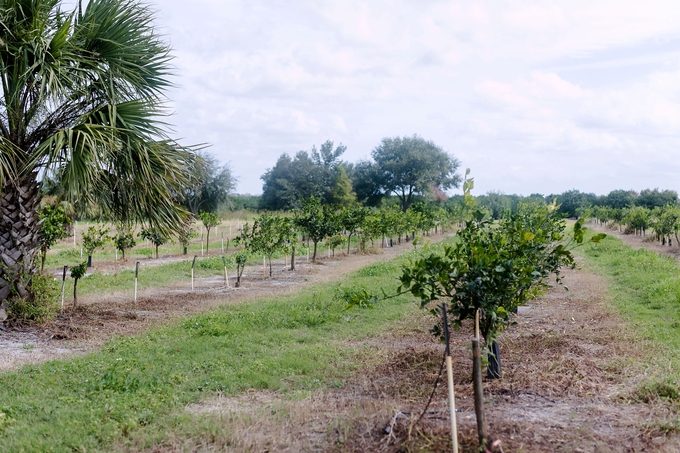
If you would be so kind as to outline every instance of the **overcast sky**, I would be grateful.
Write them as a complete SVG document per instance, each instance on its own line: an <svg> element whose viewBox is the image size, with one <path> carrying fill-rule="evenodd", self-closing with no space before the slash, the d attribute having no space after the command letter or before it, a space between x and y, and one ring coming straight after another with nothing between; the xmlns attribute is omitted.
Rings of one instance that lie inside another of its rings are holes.
<svg viewBox="0 0 680 453"><path fill-rule="evenodd" d="M170 92L174 134L186 144L209 142L211 153L230 166L239 180L238 193L261 193L261 176L285 151L291 155L328 139L348 146L343 159L354 162L366 158L383 137L417 134L438 144L461 161L461 172L468 166L475 178L477 195L494 189L507 193L556 193L574 188L602 194L614 189L666 188L680 190L680 2L676 0L460 1L401 1L153 0L159 28L174 48L177 88Z"/></svg>

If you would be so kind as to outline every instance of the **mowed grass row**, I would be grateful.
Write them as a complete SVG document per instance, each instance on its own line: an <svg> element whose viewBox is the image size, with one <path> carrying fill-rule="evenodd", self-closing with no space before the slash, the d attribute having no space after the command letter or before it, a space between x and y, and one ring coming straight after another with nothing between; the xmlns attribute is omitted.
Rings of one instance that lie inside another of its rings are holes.
<svg viewBox="0 0 680 453"><path fill-rule="evenodd" d="M609 236L599 244L590 244L577 249L577 253L582 254L586 259L588 269L609 278L610 284L609 292L615 307L624 321L630 326L640 339L647 341L654 350L655 363L648 363L647 382L642 386L655 382L662 395L674 399L680 399L680 313L680 266L674 259L646 249L634 249L622 243L619 239Z"/></svg>
<svg viewBox="0 0 680 453"><path fill-rule="evenodd" d="M347 340L358 340L380 334L396 321L419 310L411 298L404 296L378 303L372 308L345 310L345 303L334 296L339 288L365 288L376 292L378 288L396 288L400 265L407 258L403 257L387 262L380 262L363 269L341 282L313 286L293 295L238 305L223 306L211 312L195 316L137 337L122 337L108 343L102 350L77 359L55 361L0 374L0 451L23 452L92 452L123 448L143 449L162 442L174 432L194 429L203 422L186 413L185 405L218 395L234 395L249 389L269 389L283 392L308 390L341 384L348 375L376 352L372 349L352 346Z"/></svg>

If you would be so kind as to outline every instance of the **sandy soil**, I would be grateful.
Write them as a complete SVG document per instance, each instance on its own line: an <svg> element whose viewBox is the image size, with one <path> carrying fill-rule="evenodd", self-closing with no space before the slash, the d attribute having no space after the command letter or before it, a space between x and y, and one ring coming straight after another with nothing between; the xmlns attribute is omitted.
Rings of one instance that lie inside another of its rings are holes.
<svg viewBox="0 0 680 453"><path fill-rule="evenodd" d="M391 248L375 249L373 254L351 254L347 256L337 250L335 258L319 258L317 264L306 261L306 257L296 258L296 271L285 270L283 261L274 264L274 276L264 280L261 266L246 267L241 288L225 287L223 278L217 277L196 279L193 293L188 282L179 282L171 287L150 289L139 292L136 307L131 292L79 297L79 308L74 310L70 306L53 321L42 327L15 328L0 332L0 370L15 369L25 364L38 363L53 359L85 353L103 345L107 340L117 335L131 335L146 330L151 326L179 317L207 310L217 305L234 303L295 292L302 287L320 282L336 280L373 262L389 259L413 248L405 243ZM114 272L123 269L121 265L114 262L101 262L97 264L97 271ZM163 264L177 259L177 257L143 262L145 266ZM428 237L431 242L442 240L445 236ZM230 274L231 286L235 281L235 275ZM135 263L128 263L125 268L133 268Z"/></svg>
<svg viewBox="0 0 680 453"><path fill-rule="evenodd" d="M565 280L570 289L555 288L529 306L520 308L517 323L500 338L503 378L485 382L486 412L490 435L501 440L504 452L680 452L680 438L664 433L664 423L678 416L671 406L661 401L640 404L632 397L643 371L635 367L645 353L641 345L629 342L624 328L608 307L605 291L606 282L594 275L577 270L566 272ZM213 417L228 426L229 436L206 439L177 439L151 450L157 452L178 452L190 445L197 451L323 451L354 452L451 451L446 384L441 380L425 418L416 424L435 382L443 356L443 346L426 334L433 321L426 313L417 318L406 320L384 337L357 346L373 348L385 362L366 366L343 387L301 399L265 392L250 392L235 398L218 398L188 407L189 412ZM464 451L474 451L476 444L476 424L472 396L471 376L470 331L456 333L453 348L458 427Z"/></svg>

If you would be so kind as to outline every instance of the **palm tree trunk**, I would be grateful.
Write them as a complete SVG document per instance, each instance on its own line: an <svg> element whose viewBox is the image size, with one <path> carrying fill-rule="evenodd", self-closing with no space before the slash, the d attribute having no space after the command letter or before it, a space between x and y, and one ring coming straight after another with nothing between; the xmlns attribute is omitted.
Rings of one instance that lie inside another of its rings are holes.
<svg viewBox="0 0 680 453"><path fill-rule="evenodd" d="M29 295L31 277L37 270L35 261L40 250L40 224L37 212L40 200L40 193L34 172L4 183L0 197L0 256L2 263L0 267L0 301L8 298L11 294L13 285L20 297L26 299Z"/></svg>

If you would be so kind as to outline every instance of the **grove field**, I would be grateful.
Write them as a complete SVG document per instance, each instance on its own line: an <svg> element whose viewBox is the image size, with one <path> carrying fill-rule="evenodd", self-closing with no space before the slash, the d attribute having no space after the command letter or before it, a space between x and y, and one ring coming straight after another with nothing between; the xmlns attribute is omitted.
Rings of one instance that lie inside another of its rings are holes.
<svg viewBox="0 0 680 453"><path fill-rule="evenodd" d="M430 236L426 248L404 244L363 254L337 252L314 265L301 256L295 272L286 270L283 256L276 260L273 278L263 278L261 261L249 264L242 288L225 287L217 245L214 266L208 265L198 273L194 292L190 290L186 259L166 258L142 268L145 279L136 306L132 301L130 271L103 256L95 262L95 275L83 279L81 308L71 309L67 290L66 309L51 323L41 327L0 333L2 378L6 384L0 391L0 450L73 452L296 451L450 451L449 416L445 381L440 380L426 415L418 422L440 370L444 347L428 333L435 319L407 295L347 310L341 296L343 290L361 288L394 292L401 265L418 254L439 249L441 241L455 241L454 236ZM680 270L675 259L645 248L651 245L635 240L636 250L611 235L600 243L575 248L579 266L565 273L565 287L556 286L518 311L517 322L500 336L503 379L484 381L489 433L501 440L504 452L680 451L678 412L680 357ZM470 326L465 326L453 336L454 376L462 451L477 451L471 379Z"/></svg>

